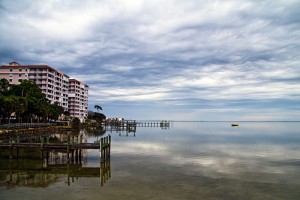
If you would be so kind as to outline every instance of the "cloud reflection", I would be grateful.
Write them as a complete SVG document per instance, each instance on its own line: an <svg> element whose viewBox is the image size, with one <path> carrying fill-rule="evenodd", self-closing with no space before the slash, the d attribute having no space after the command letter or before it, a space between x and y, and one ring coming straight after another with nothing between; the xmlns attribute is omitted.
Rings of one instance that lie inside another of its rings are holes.
<svg viewBox="0 0 300 200"><path fill-rule="evenodd" d="M113 151L115 157L124 156L129 159L133 158L144 157L146 163L160 163L160 165L178 166L182 172L189 174L199 174L213 178L227 177L244 180L247 179L262 182L276 182L284 180L290 181L291 176L299 177L300 149L299 144L299 136L293 133L294 129L288 129L291 131L286 136L292 140L277 140L278 136L290 124L276 124L278 133L270 133L271 128L275 124L269 123L260 125L257 123L252 123L252 129L245 130L241 128L239 133L231 134L219 133L215 127L212 133L207 135L198 133L195 128L192 134L190 129L187 134L177 134L176 131L181 132L178 128L175 132L171 130L169 137L163 137L155 135L151 142L142 139L140 140L115 141ZM257 125L259 130L254 131L253 127ZM138 130L136 139L141 134ZM216 127L221 123L213 123Z"/></svg>

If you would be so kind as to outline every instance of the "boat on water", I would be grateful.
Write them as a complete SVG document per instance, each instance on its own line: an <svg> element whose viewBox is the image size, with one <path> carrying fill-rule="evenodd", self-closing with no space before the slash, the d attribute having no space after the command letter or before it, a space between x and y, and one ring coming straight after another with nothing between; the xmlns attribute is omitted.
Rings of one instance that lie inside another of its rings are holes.
<svg viewBox="0 0 300 200"><path fill-rule="evenodd" d="M238 126L240 125L236 123L232 123L231 125L232 127L237 126Z"/></svg>

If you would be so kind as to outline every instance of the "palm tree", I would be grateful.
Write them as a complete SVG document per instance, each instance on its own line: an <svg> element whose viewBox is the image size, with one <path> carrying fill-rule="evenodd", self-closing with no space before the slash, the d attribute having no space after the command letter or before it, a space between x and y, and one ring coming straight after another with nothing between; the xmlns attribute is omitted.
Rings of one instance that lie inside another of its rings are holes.
<svg viewBox="0 0 300 200"><path fill-rule="evenodd" d="M26 109L27 111L28 102L26 98L24 97L20 97L16 96L15 100L14 100L16 105L15 106L15 115L17 120L19 120L19 123L21 119L22 121L21 116L24 112L25 114Z"/></svg>
<svg viewBox="0 0 300 200"><path fill-rule="evenodd" d="M97 109L98 113L100 109L101 111L102 109L102 107L98 105L95 105L94 108Z"/></svg>
<svg viewBox="0 0 300 200"><path fill-rule="evenodd" d="M18 97L15 95L9 95L11 96L7 96L2 100L5 100L1 103L3 103L2 108L3 108L3 112L5 116L6 119L7 117L7 122L10 123L10 119L12 114L15 113L15 112L18 108Z"/></svg>

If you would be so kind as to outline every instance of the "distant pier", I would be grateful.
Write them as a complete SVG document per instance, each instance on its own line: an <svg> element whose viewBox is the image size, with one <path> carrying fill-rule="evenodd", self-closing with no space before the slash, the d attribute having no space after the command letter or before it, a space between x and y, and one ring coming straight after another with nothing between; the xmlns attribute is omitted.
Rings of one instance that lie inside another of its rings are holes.
<svg viewBox="0 0 300 200"><path fill-rule="evenodd" d="M170 121L162 120L154 120L152 121L138 121L136 125L138 126L136 127L155 127L166 128L170 128L171 123Z"/></svg>
<svg viewBox="0 0 300 200"><path fill-rule="evenodd" d="M112 121L108 121L104 122L105 127L109 127L107 126L114 127L119 127L123 128L132 129L136 127L153 127L168 128L171 126L171 122L166 120L110 120Z"/></svg>

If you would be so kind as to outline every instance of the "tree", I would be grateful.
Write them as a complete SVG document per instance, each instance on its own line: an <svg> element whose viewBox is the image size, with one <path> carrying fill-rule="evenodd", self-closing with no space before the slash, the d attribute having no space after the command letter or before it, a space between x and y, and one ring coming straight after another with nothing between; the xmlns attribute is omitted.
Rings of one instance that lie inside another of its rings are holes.
<svg viewBox="0 0 300 200"><path fill-rule="evenodd" d="M15 107L14 107L15 109L14 110L16 118L16 119L20 121L21 119L22 114L27 110L28 102L26 98L24 97L20 97L16 96L15 101Z"/></svg>
<svg viewBox="0 0 300 200"><path fill-rule="evenodd" d="M94 107L99 113L99 110L102 110L102 107L98 105L95 105Z"/></svg>
<svg viewBox="0 0 300 200"><path fill-rule="evenodd" d="M66 116L70 116L70 112L69 111L65 111L62 113Z"/></svg>
<svg viewBox="0 0 300 200"><path fill-rule="evenodd" d="M17 85L10 85L6 79L0 79L0 114L1 120L4 119L9 122L13 112L19 121L32 121L32 119L43 120L44 122L47 120L52 119L56 120L64 111L64 109L56 103L52 105L50 102L42 92L39 87L35 82L28 80L23 80Z"/></svg>
<svg viewBox="0 0 300 200"><path fill-rule="evenodd" d="M38 122L41 120L45 122L50 119L56 120L64 113L64 109L56 103L52 104L46 97L39 87L35 82L28 80L21 80L19 85L10 85L6 79L0 79L0 119L1 119L0 123L5 120L10 123L10 117L14 114L17 120L26 122L31 122L36 118Z"/></svg>
<svg viewBox="0 0 300 200"><path fill-rule="evenodd" d="M3 112L4 108L3 104L4 105L5 100L5 96L3 96L0 92L0 126L2 124L2 120L4 117L4 113Z"/></svg>
<svg viewBox="0 0 300 200"><path fill-rule="evenodd" d="M8 96L2 96L1 101L1 115L3 119L7 119L8 124L10 122L10 118L15 109L16 104L15 103L14 98L15 100L16 96L12 95Z"/></svg>
<svg viewBox="0 0 300 200"><path fill-rule="evenodd" d="M102 107L98 105L95 105L94 108L97 109L98 112L92 112L90 116L88 116L88 118L90 117L90 119L94 119L95 120L99 123L101 123L105 118L106 120L106 116L98 111L103 109L102 108Z"/></svg>
<svg viewBox="0 0 300 200"><path fill-rule="evenodd" d="M49 101L41 91L39 87L35 82L28 80L23 80L17 85L12 85L10 90L10 94L20 96L26 98L27 102L28 102L26 111L23 113L23 117L28 120L32 121L33 118L35 118L39 120L42 119L45 121L49 114L49 107L50 103Z"/></svg>
<svg viewBox="0 0 300 200"><path fill-rule="evenodd" d="M71 123L72 128L78 129L79 127L80 129L80 125L81 123L79 118L75 117L75 119L74 117Z"/></svg>
<svg viewBox="0 0 300 200"><path fill-rule="evenodd" d="M57 120L58 119L60 115L64 114L64 108L60 106L59 106L57 102L54 102L56 103L50 105L50 116L51 116L50 118L54 120Z"/></svg>
<svg viewBox="0 0 300 200"><path fill-rule="evenodd" d="M98 112L94 113L93 119L97 121L99 123L100 123L107 118L106 117L104 114L100 113L96 113Z"/></svg>
<svg viewBox="0 0 300 200"><path fill-rule="evenodd" d="M10 85L8 81L6 81L8 80L3 78L1 79L0 80L0 92L3 93L8 91L9 89L9 85Z"/></svg>

